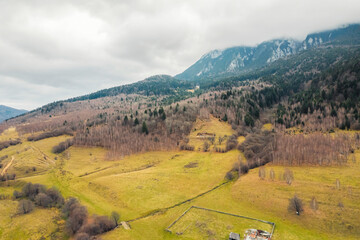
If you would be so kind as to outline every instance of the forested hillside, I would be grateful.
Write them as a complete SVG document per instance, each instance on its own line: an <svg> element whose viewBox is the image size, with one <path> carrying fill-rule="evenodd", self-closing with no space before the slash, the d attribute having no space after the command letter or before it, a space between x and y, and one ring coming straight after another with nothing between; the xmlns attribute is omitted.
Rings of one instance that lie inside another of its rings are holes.
<svg viewBox="0 0 360 240"><path fill-rule="evenodd" d="M18 129L22 134L40 131L52 131L63 128L65 132L71 131L75 135L74 144L89 146L99 146L109 148L113 155L117 153L126 154L151 150L171 149L178 148L183 142L197 116L202 108L222 121L230 123L240 136L253 131L265 123L270 123L287 128L297 127L305 131L344 129L359 129L360 57L360 48L343 46L310 49L284 59L279 60L261 69L234 77L203 80L196 82L179 81L168 76L156 76L138 83L103 91L66 101L54 103L20 117L8 121L2 126L18 124ZM200 89L190 91L196 84L200 85ZM101 97L103 93L107 97Z"/></svg>

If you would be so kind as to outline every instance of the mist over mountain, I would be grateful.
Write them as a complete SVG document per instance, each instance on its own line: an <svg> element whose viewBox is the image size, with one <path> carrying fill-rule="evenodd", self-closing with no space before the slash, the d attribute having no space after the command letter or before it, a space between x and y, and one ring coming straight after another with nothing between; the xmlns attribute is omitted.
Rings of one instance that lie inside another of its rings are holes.
<svg viewBox="0 0 360 240"><path fill-rule="evenodd" d="M254 47L242 46L233 47L222 50L214 50L204 55L195 63L183 72L175 76L175 78L186 80L193 80L218 77L221 76L231 76L254 69L264 66L267 64L296 53L316 47L334 45L354 45L360 43L360 24L352 24L336 29L310 34L302 42L291 39L276 39L264 42Z"/></svg>

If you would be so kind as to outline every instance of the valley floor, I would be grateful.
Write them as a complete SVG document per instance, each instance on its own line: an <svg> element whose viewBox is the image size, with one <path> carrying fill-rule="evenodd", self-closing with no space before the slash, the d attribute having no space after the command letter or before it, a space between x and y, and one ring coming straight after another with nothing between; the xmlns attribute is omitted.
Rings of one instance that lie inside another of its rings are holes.
<svg viewBox="0 0 360 240"><path fill-rule="evenodd" d="M258 176L258 170L254 169L244 176L235 181L227 183L191 201L175 206L177 204L193 198L225 182L225 176L241 154L237 149L224 153L193 151L151 152L137 154L110 161L106 160L106 150L99 148L88 148L72 147L63 154L52 154L51 148L68 137L62 136L34 142L23 141L20 145L10 147L1 151L0 156L9 155L2 163L5 165L14 159L7 172L17 174L17 180L0 183L0 194L11 195L14 190L19 190L26 182L39 183L57 187L64 197L76 197L86 206L91 214L109 215L113 211L120 212L122 221L130 221L131 231L120 227L101 236L103 240L112 239L225 239L230 232L238 232L242 235L247 228L258 228L270 231L272 226L254 221L234 219L228 216L196 210L190 212L170 229L172 234L164 230L192 205L260 219L276 223L273 239L357 239L360 234L360 202L360 150L355 151L350 157L347 165L339 167L288 167L294 172L294 182L288 186L281 177L285 168L281 166L265 165L267 177L262 181ZM37 208L34 212L21 216L16 214L17 202L9 199L0 200L0 239L57 239L70 238L64 232L64 223L58 210ZM298 195L304 202L304 213L299 216L287 211L289 200L294 194ZM204 124L203 129L211 130L217 120L212 119L209 123L200 122L197 126ZM320 208L316 211L310 209L310 200L315 196ZM1 138L16 134L15 130L4 132ZM274 170L276 176L273 181L268 177L270 169ZM226 131L218 134L231 134L231 126ZM335 184L336 178L341 182L340 189ZM189 136L194 138L195 131Z"/></svg>

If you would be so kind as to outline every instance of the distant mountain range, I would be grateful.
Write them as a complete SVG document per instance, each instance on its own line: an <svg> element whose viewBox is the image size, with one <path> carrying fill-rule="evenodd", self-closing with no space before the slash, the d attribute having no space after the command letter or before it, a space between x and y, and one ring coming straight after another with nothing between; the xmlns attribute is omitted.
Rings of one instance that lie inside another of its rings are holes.
<svg viewBox="0 0 360 240"><path fill-rule="evenodd" d="M16 109L2 105L0 105L0 122L4 121L5 120L22 114L27 112L26 110L22 110Z"/></svg>
<svg viewBox="0 0 360 240"><path fill-rule="evenodd" d="M182 73L175 76L175 78L183 80L194 80L234 75L264 66L269 63L273 62L277 60L302 51L316 47L332 45L351 45L360 44L360 24L352 24L336 29L317 33L309 34L303 42L290 39L277 39L264 42L254 47L241 46L228 48L221 50L214 50L204 55L195 63Z"/></svg>
<svg viewBox="0 0 360 240"><path fill-rule="evenodd" d="M278 66L279 60L287 60L291 57L295 57L302 54L318 54L316 50L326 50L335 46L347 47L360 45L360 24L352 24L336 29L317 33L309 34L304 41L298 41L290 39L278 39L264 42L254 47L233 47L222 50L214 50L204 55L194 64L187 69L182 73L175 76L163 75L156 75L137 82L101 90L81 96L61 101L53 102L32 111L30 113L40 110L44 113L48 113L65 102L72 102L88 100L114 96L121 94L138 94L148 96L167 96L162 99L163 102L169 102L178 101L192 96L196 96L200 91L221 85L224 86L234 77L238 79L257 79L262 73L256 72L262 68L271 67L268 71L274 71ZM1 113L0 121L11 116L5 116ZM301 56L299 62L294 61L298 64L301 64ZM14 115L23 113L21 112Z"/></svg>

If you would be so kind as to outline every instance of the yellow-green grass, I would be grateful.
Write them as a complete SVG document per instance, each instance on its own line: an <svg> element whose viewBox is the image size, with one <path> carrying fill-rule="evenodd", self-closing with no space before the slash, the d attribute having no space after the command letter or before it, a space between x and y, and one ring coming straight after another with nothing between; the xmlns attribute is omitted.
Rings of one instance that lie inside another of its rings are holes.
<svg viewBox="0 0 360 240"><path fill-rule="evenodd" d="M223 181L226 173L232 166L237 159L237 151L232 151L225 154L213 153L189 152L181 152L167 153L167 158L162 161L157 165L143 170L133 172L116 174L104 175L97 178L91 179L92 183L97 185L99 189L105 195L111 196L114 202L119 208L126 219L135 218L152 210L164 208L193 197L214 187ZM185 168L190 163L195 163L198 165L193 168Z"/></svg>
<svg viewBox="0 0 360 240"><path fill-rule="evenodd" d="M204 196L177 208L169 210L164 214L143 219L132 223L133 230L118 229L103 236L104 239L135 239L145 235L154 236L159 239L169 239L173 238L184 239L200 239L208 235L199 236L199 231L190 231L186 234L179 236L162 231L184 211L192 205L196 205L213 209L275 222L276 226L274 239L340 239L344 236L348 239L357 239L359 235L360 223L358 219L360 205L358 199L360 192L360 178L359 173L360 152L356 151L356 164L350 160L347 166L339 167L288 167L294 174L294 181L290 187L284 181L277 178L284 172L284 166L266 166L267 176L271 168L276 172L276 178L273 182L268 176L264 181L259 179L257 169L251 170L248 175L243 176L233 184L226 185ZM299 216L287 210L289 200L296 193L304 202L304 212ZM316 212L311 209L309 203L314 195L320 207ZM336 179L340 180L342 188L336 190L335 183ZM192 219L195 223L199 217L194 215ZM338 206L340 201L344 204L343 208ZM257 224L256 228L262 226Z"/></svg>
<svg viewBox="0 0 360 240"><path fill-rule="evenodd" d="M23 239L30 239L34 240L41 239L51 239L50 235L53 237L58 236L58 239L62 238L65 236L57 230L63 225L60 220L58 210L54 209L47 209L37 208L32 212L28 214L22 215L17 214L17 208L18 202L9 200L0 200L0 239L4 240Z"/></svg>
<svg viewBox="0 0 360 240"><path fill-rule="evenodd" d="M273 225L255 220L229 215L224 214L205 209L192 208L177 222L172 226L171 226L169 230L177 235L181 235L186 238L207 239L211 238L214 239L225 239L229 236L229 232L244 233L247 229L251 229L255 228L265 230L271 233Z"/></svg>
<svg viewBox="0 0 360 240"><path fill-rule="evenodd" d="M247 202L251 207L259 209L263 208L266 213L270 216L279 217L293 223L294 226L299 226L317 233L324 239L335 237L336 239L345 236L349 239L356 239L356 236L360 236L360 223L359 219L360 209L359 199L360 193L360 167L359 163L360 157L360 153L356 152L358 162L354 163L350 159L347 166L339 167L326 167L322 166L314 167L288 167L294 174L294 181L291 186L287 185L283 180L279 180L284 171L284 167L280 166L266 166L268 176L271 168L275 171L276 177L274 181L270 180L268 177L264 180L260 180L258 176L258 170L251 170L249 174L244 177L233 186L232 194L235 199L241 202ZM300 217L286 211L289 201L295 194L304 201L304 212ZM277 230L277 235L283 237L279 239L291 239L280 221ZM313 211L310 207L311 198L315 197L319 205L319 210ZM340 179L341 188L337 190L335 185L336 179ZM340 207L338 203L342 203L345 207ZM305 238L297 238L293 237L293 239L307 239Z"/></svg>
<svg viewBox="0 0 360 240"><path fill-rule="evenodd" d="M266 123L268 124L264 124L262 127L262 130L270 131L274 128L272 124L270 123Z"/></svg>
<svg viewBox="0 0 360 240"><path fill-rule="evenodd" d="M322 232L319 233L313 230L310 230L302 226L297 225L293 222L279 216L275 216L268 213L268 209L262 207L260 208L255 207L247 201L240 201L233 196L232 192L238 190L233 188L235 184L225 185L210 193L191 202L169 210L162 214L159 214L130 223L132 230L126 230L119 228L112 231L101 236L104 240L127 239L142 239L145 235L155 239L209 239L206 232L200 232L193 228L186 230L187 234L177 235L176 232L169 233L164 230L186 210L193 205L245 216L276 222L275 234L273 239L328 239L328 235L326 235ZM242 236L246 227L268 230L270 231L269 226L255 221L242 222L244 223L237 226L238 220L232 220L221 215L215 214L207 225L214 226L212 222L221 222L223 221L227 223L226 227L230 225L239 227L228 229L228 234L232 231L238 231ZM188 220L194 222L201 220L206 223L202 213L197 214L192 214ZM221 232L222 236L227 234L222 225L220 228L214 227L207 229L216 232ZM216 239L228 239L226 238L213 238Z"/></svg>
<svg viewBox="0 0 360 240"><path fill-rule="evenodd" d="M11 127L7 129L1 134L0 135L0 142L3 141L7 141L12 139L16 139L19 138L18 132L17 132L15 127Z"/></svg>
<svg viewBox="0 0 360 240"><path fill-rule="evenodd" d="M239 136L237 139L239 145L243 143L245 141L245 137L243 136Z"/></svg>
<svg viewBox="0 0 360 240"><path fill-rule="evenodd" d="M186 151L178 152L151 152L129 156L121 160L111 162L112 166L102 171L87 175L83 177L78 177L78 170L75 175L69 170L53 170L50 174L25 178L22 180L45 184L49 186L56 186L62 193L66 197L73 196L78 198L88 207L90 212L101 214L108 214L114 210L121 212L124 218L129 219L138 217L155 209L167 207L195 196L214 187L222 182L226 173L231 167L237 159L239 153L235 150L224 154L216 153L188 152ZM67 165L72 163L71 156L69 160L65 160L64 169L70 169ZM195 162L198 166L191 168L186 168L185 166Z"/></svg>
<svg viewBox="0 0 360 240"><path fill-rule="evenodd" d="M102 236L103 239L142 239L147 236L152 239L197 239L208 238L207 230L211 230L222 236L226 235L226 230L241 232L246 227L263 228L263 225L239 226L221 217L211 216L206 229L190 227L181 237L163 230L192 205L238 214L270 221L276 223L274 239L340 239L342 235L354 240L359 234L360 225L358 220L360 205L358 201L360 194L360 154L357 150L355 163L350 159L348 165L339 167L289 167L294 173L294 183L290 186L278 178L284 170L283 166L266 165L267 176L265 180L259 180L257 168L235 182L223 186L190 202L155 215L131 222L132 230L117 229ZM72 147L63 154L51 154L51 148L67 137L58 137L35 142L28 142L3 150L26 162L25 153L31 150L16 152L31 145L35 157L27 156L31 161L45 155L52 164L41 174L33 176L25 175L16 185L8 187L4 183L0 187L0 193L9 194L15 189L20 189L22 185L21 181L28 181L57 187L65 197L77 197L88 209L90 213L109 215L113 211L118 211L124 220L134 219L158 209L162 209L195 196L210 189L224 181L224 176L241 154L244 161L244 156L236 150L227 153L178 151L166 152L150 152L133 155L111 161L106 160L106 150L99 148L86 148ZM288 200L296 193L305 203L305 212L300 216L287 212ZM192 132L193 136L200 132L213 132L218 136L222 129L215 127L218 123L226 125L227 135L231 135L232 127L214 118L202 126L207 130L197 130ZM310 210L309 201L314 195L319 203L319 211ZM196 223L198 221L205 222L206 216L192 214L187 221ZM271 167L275 172L277 178L273 181L268 178ZM335 183L336 179L340 180L341 188L336 190ZM227 229L227 225L234 225L232 229ZM0 204L13 201L0 201ZM339 202L343 204L343 208L339 207ZM240 143L245 138L238 138ZM220 224L221 228L213 227ZM226 226L221 223L226 221Z"/></svg>
<svg viewBox="0 0 360 240"><path fill-rule="evenodd" d="M228 136L226 137L231 136L234 132L229 124L216 118L211 115L210 114L209 119L197 119L191 132L189 138L189 145L195 146L195 150L202 150L205 141L208 141L211 145L210 148L211 150L216 144L216 146L221 148L225 148L226 144L226 138L220 145L219 141L219 137L225 138L223 137ZM207 138L202 138L198 137L199 132L200 133L204 133L215 134L215 140L213 145L209 142Z"/></svg>
<svg viewBox="0 0 360 240"><path fill-rule="evenodd" d="M70 137L64 136L59 137L50 138L34 142L29 142L25 140L20 144L3 149L0 153L0 156L8 155L8 158L2 161L3 166L5 166L14 158L9 168L7 169L7 173L15 173L18 178L35 175L42 174L55 166L56 158L57 156L51 152L52 147L65 140Z"/></svg>
<svg viewBox="0 0 360 240"><path fill-rule="evenodd" d="M210 193L191 202L170 210L163 214L150 217L131 223L132 230L117 229L104 235L102 239L135 239L146 235L153 236L157 239L200 239L208 237L207 233L190 226L184 235L169 234L163 230L168 226L190 206L194 205L270 221L276 223L275 233L273 239L340 239L344 236L348 239L357 239L359 235L360 222L358 220L360 206L358 201L360 176L355 173L359 171L359 164L349 163L349 166L340 168L332 167L310 167L306 168L296 167L289 167L294 173L294 183L290 186L283 181L277 179L273 181L268 178L264 180L259 179L257 169L251 171L232 184L226 185ZM305 211L299 216L287 210L289 200L296 193L303 201ZM222 221L222 216L210 219L207 225L209 230L226 234L223 228L212 227L214 222ZM309 206L309 202L314 195L317 199L320 208L314 212ZM206 218L200 215L192 214L187 222L201 221L206 223ZM272 168L278 176L283 172L284 166L266 166L267 172ZM337 177L343 186L339 191L335 187L335 181ZM262 228L264 226L255 224L245 226L246 227ZM238 231L243 235L242 229L233 228L228 231ZM344 205L344 209L338 206L339 199ZM360 155L357 151L357 159L360 160ZM348 186L352 187L350 195Z"/></svg>
<svg viewBox="0 0 360 240"><path fill-rule="evenodd" d="M110 167L118 165L118 161L105 161L107 150L102 148L94 148L76 147L72 147L59 157L63 159L64 163L63 169L70 172L76 176L81 176L94 173Z"/></svg>

